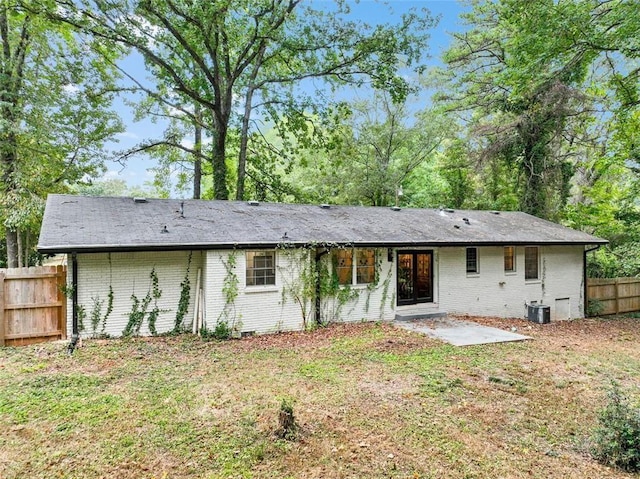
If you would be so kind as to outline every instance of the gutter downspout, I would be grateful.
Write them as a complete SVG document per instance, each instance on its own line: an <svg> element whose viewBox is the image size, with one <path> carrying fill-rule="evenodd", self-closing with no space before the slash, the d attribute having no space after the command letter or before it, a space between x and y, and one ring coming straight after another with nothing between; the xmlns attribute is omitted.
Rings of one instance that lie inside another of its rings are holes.
<svg viewBox="0 0 640 479"><path fill-rule="evenodd" d="M329 253L329 249L323 249L322 251L316 252L315 261L316 274L315 297L315 321L317 325L322 325L321 310L321 281L320 274L321 270L320 265L320 261L323 256Z"/></svg>
<svg viewBox="0 0 640 479"><path fill-rule="evenodd" d="M77 256L76 252L71 253L72 265L72 283L71 287L72 291L72 336L71 341L68 346L68 354L71 355L74 351L79 340L78 310L78 269Z"/></svg>
<svg viewBox="0 0 640 479"><path fill-rule="evenodd" d="M588 287L587 280L588 282L587 271L587 253L600 249L601 245L597 245L594 247L589 249L585 249L583 253L583 285L584 291L583 295L584 297L583 312L585 317L587 317L588 303Z"/></svg>

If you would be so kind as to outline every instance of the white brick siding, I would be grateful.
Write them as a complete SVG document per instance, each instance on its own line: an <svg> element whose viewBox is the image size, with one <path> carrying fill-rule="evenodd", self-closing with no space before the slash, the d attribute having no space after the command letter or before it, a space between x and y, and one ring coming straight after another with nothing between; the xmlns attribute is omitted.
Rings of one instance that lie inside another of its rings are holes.
<svg viewBox="0 0 640 479"><path fill-rule="evenodd" d="M158 302L161 312L156 323L158 333L166 332L173 329L181 290L180 285L185 276L188 262L189 252L152 252L77 254L78 272L78 303L86 312L83 336L88 337L93 335L90 317L94 304L94 298L103 301L102 313L106 313L109 284L112 284L114 296L113 310L107 320L105 332L112 336L120 336L127 325L132 307L132 293L141 301L151 289L150 273L154 267L162 294ZM190 304L185 320L187 326L192 322L197 268L201 267L203 252L193 251L190 272L191 289ZM68 298L68 323L67 328L69 335L72 330L71 320L72 314L71 298ZM144 335L149 335L146 319L139 332ZM72 277L72 266L69 260L68 283ZM150 311L154 306L153 300L146 311ZM99 326L98 333L102 332Z"/></svg>
<svg viewBox="0 0 640 479"><path fill-rule="evenodd" d="M234 302L225 309L226 300L223 291L227 274L225 263L229 262L230 251L207 251L204 269L206 273L207 283L205 294L208 327L213 328L218 320L228 315L229 323L240 331L260 334L272 332L303 329L305 315L308 325L315 317L315 305L309 292L295 294L304 283L298 278L304 272L303 268L315 268L315 251L301 250L276 251L276 284L268 286L246 286L246 256L245 251L239 250L234 253L236 264L234 269L238 282L238 295ZM351 321L392 319L395 287L392 263L387 262L386 249L377 252L381 256L382 264L380 269L378 286L370 289L363 285L353 286L353 289L359 292L358 297L340 306L332 299L323 299L321 307L323 319ZM380 304L383 296L387 296L384 307ZM324 255L321 261L328 261L328 255Z"/></svg>
<svg viewBox="0 0 640 479"><path fill-rule="evenodd" d="M244 250L229 251L225 250L206 251L205 266L207 284L204 292L206 309L206 323L208 328L213 329L219 320L225 320L238 331L260 334L304 329L302 309L300 305L282 292L292 281L290 272L298 272L300 263L293 261L305 252L295 252L296 254L286 254L280 251L276 251L276 274L275 285L246 286L246 255ZM225 283L228 273L224 263L229 264L230 256L235 256L235 266L232 270L237 279L237 296L232 303L228 303L224 293ZM310 305L306 305L308 312Z"/></svg>
<svg viewBox="0 0 640 479"><path fill-rule="evenodd" d="M525 303L537 302L551 306L552 320L583 317L583 246L552 246L540 247L539 281L524 281L524 247L518 246L516 250L516 272L504 273L503 247L478 247L479 274L467 274L465 247L432 248L434 275L434 301L413 306L396 307L396 249L392 263L388 261L387 248L377 249L378 279L377 286L353 285L358 296L342 305L332 298L323 298L321 303L322 319L336 321L369 321L394 319L395 313L414 309L486 316L521 317L525 316ZM247 287L245 251L212 250L207 252L193 251L190 269L191 293L189 310L185 318L185 326L190 327L193 317L197 271L201 267L205 322L208 328L213 329L219 319L226 319L237 331L261 333L304 329L303 309L309 324L315 316L315 304L309 300L309 291L299 296L291 293L303 283L298 278L304 265L315 266L315 252L306 250L276 251L276 285ZM78 302L86 311L84 336L92 336L90 316L95 298L103 302L102 313L106 310L108 287L112 283L114 294L114 308L107 321L106 334L120 337L127 324L132 306L132 293L142 300L151 287L150 272L155 267L162 293L158 305L161 310L156 326L159 333L173 330L180 294L180 284L185 276L189 251L174 252L155 252L78 254ZM228 305L224 292L230 254L235 256L236 264L232 271L237 279L237 297ZM68 332L71 332L71 303L69 298ZM141 329L141 334L150 334L146 320ZM324 255L321 261L330 262L329 255ZM307 301L299 302L300 296L307 296ZM70 265L68 281L73 277Z"/></svg>
<svg viewBox="0 0 640 479"><path fill-rule="evenodd" d="M465 248L438 248L436 256L435 284L437 289L434 295L439 309L451 313L506 317L525 317L525 303L535 302L551 306L551 319L569 319L556 316L556 300L563 304L568 300L571 318L583 317L583 246L545 246L539 248L539 280L525 281L524 276L524 247L518 246L516 250L516 271L512 273L505 273L503 259L504 247L482 247L478 248L479 264L479 274L466 274Z"/></svg>
<svg viewBox="0 0 640 479"><path fill-rule="evenodd" d="M378 270L378 284L364 285L352 284L351 289L354 293L354 298L341 305L337 298L323 298L321 305L321 314L323 321L342 321L346 322L388 320L394 319L395 314L396 294L395 257L392 262L388 262L387 248L380 248L375 251ZM322 259L325 264L331 261L328 253Z"/></svg>

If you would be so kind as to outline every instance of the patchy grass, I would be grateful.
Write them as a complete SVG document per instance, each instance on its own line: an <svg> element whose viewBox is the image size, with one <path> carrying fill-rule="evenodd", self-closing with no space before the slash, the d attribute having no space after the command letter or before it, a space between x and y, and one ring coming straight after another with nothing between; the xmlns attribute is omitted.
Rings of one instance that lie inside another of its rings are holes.
<svg viewBox="0 0 640 479"><path fill-rule="evenodd" d="M597 422L597 413L604 403L604 392L612 378L633 393L640 370L640 321L634 318L594 319L540 325L520 321L483 318L482 323L507 329L516 327L534 341L457 348L383 324L338 325L308 333L289 333L225 342L204 342L192 337L89 341L68 358L65 343L0 350L0 477L6 479L29 477L91 478L366 478L612 478L635 477L600 465L588 455L588 439ZM278 438L278 416L283 401L291 406L299 428L295 442Z"/></svg>

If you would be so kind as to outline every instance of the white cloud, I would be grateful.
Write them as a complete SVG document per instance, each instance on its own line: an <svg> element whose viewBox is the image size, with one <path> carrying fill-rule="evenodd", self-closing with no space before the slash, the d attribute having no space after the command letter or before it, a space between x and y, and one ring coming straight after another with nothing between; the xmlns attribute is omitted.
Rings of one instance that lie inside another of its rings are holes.
<svg viewBox="0 0 640 479"><path fill-rule="evenodd" d="M186 148L192 149L195 145L195 143L189 138L183 138L180 143L180 144ZM210 145L212 142L212 137L208 136L205 136L201 141L202 146Z"/></svg>
<svg viewBox="0 0 640 479"><path fill-rule="evenodd" d="M155 48L156 42L156 37L163 31L159 26L151 24L148 20L138 15L130 15L128 20L121 16L117 25L123 26L129 29L129 31L139 39L145 42L148 48Z"/></svg>
<svg viewBox="0 0 640 479"><path fill-rule="evenodd" d="M117 134L118 137L131 139L136 140L140 139L140 136L130 131L126 131Z"/></svg>
<svg viewBox="0 0 640 479"><path fill-rule="evenodd" d="M65 93L71 96L77 94L80 90L80 89L77 85L69 83L70 84L64 84L62 88Z"/></svg>
<svg viewBox="0 0 640 479"><path fill-rule="evenodd" d="M119 172L115 170L107 170L103 175L101 179L104 180L119 179L121 176Z"/></svg>

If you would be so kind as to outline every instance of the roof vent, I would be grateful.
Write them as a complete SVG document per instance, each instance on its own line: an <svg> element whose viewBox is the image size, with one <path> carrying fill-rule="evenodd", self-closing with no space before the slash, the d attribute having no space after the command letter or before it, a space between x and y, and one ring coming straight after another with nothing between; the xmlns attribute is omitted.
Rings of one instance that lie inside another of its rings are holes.
<svg viewBox="0 0 640 479"><path fill-rule="evenodd" d="M180 204L180 210L179 208L180 218L185 218L184 213L184 202L183 200Z"/></svg>
<svg viewBox="0 0 640 479"><path fill-rule="evenodd" d="M147 199L143 197L134 197L133 199L134 203L147 203Z"/></svg>
<svg viewBox="0 0 640 479"><path fill-rule="evenodd" d="M460 229L460 226L458 225L454 225L455 230L456 229Z"/></svg>
<svg viewBox="0 0 640 479"><path fill-rule="evenodd" d="M169 233L169 232L166 225L165 225L161 231L162 234L165 234Z"/></svg>
<svg viewBox="0 0 640 479"><path fill-rule="evenodd" d="M320 208L325 209L330 209L331 206L328 204L322 203L324 204L320 204Z"/></svg>
<svg viewBox="0 0 640 479"><path fill-rule="evenodd" d="M448 213L453 213L456 211L452 209L445 209L444 211Z"/></svg>
<svg viewBox="0 0 640 479"><path fill-rule="evenodd" d="M495 215L500 215L500 211L497 211L493 210L495 211L491 211L489 212Z"/></svg>
<svg viewBox="0 0 640 479"><path fill-rule="evenodd" d="M246 203L250 206L258 206L261 204L257 201L251 200L253 201L249 201Z"/></svg>
<svg viewBox="0 0 640 479"><path fill-rule="evenodd" d="M463 218L463 222L468 225L470 225L470 220L467 218Z"/></svg>
<svg viewBox="0 0 640 479"><path fill-rule="evenodd" d="M395 211L399 211L402 209L398 206L393 206L392 205L391 210Z"/></svg>

